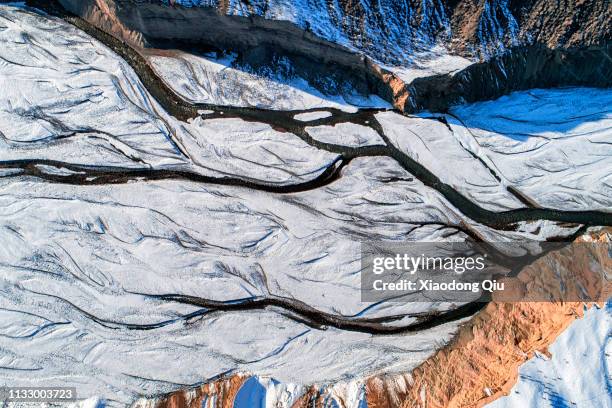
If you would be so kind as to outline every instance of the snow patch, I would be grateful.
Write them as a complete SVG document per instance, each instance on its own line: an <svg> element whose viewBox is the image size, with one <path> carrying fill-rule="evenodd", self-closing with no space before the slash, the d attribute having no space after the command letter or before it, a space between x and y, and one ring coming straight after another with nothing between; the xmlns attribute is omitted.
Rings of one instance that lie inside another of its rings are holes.
<svg viewBox="0 0 612 408"><path fill-rule="evenodd" d="M311 112L306 112L298 114L294 116L294 119L305 122L313 121L319 119L327 118L332 116L331 112L325 111L315 111Z"/></svg>
<svg viewBox="0 0 612 408"><path fill-rule="evenodd" d="M587 408L602 407L612 407L612 303L608 302L603 308L594 307L587 311L582 319L577 320L554 341L549 350L552 356L550 359L534 358L522 365L519 370L519 379L508 395L497 400L486 406L490 408L536 407L546 408L569 407Z"/></svg>

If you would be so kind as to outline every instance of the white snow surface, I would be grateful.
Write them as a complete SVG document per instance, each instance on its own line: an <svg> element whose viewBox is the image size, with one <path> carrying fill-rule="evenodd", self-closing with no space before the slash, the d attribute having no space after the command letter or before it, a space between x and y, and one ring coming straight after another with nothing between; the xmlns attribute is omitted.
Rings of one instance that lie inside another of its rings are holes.
<svg viewBox="0 0 612 408"><path fill-rule="evenodd" d="M450 114L435 114L426 113L407 117L391 112L376 114L391 142L427 168L442 180L486 208L501 210L526 206L508 188L515 190L534 205L549 208L579 210L595 209L609 211L612 207L612 93L608 89L568 88L553 90L533 90L525 92L516 92L493 101L470 104L452 108Z"/></svg>
<svg viewBox="0 0 612 408"><path fill-rule="evenodd" d="M406 371L412 368L450 338L456 326L456 322L417 334L378 337L332 329L320 332L270 310L239 313L221 313L187 319L181 317L199 309L158 301L139 294L183 293L220 300L231 300L271 293L300 300L326 311L348 315L379 316L447 305L382 304L370 309L359 301L359 233L375 233L369 228L342 221L331 210L344 200L361 201L359 188L346 198L328 193L326 207L300 210L307 203L321 200L305 195L297 201L231 188L212 189L189 183L165 182L89 188L51 185L33 181L11 182L4 180L0 191L3 200L2 297L0 303L6 323L0 343L4 356L0 377L27 384L36 384L36 378L56 378L79 385L83 396L96 395L115 403L126 403L140 394L156 394L233 370L266 374L284 382L305 384L360 377L374 370ZM378 235L391 237L405 232L409 226L399 221L381 225ZM127 328L147 324L160 324L153 332ZM311 211L330 213L317 218ZM346 184L357 184L348 178Z"/></svg>
<svg viewBox="0 0 612 408"><path fill-rule="evenodd" d="M466 68L475 62L467 58L449 53L442 45L438 44L425 52L416 53L410 62L402 65L394 66L392 65L383 67L394 73L407 84L411 83L416 79L431 76L446 74L453 74Z"/></svg>
<svg viewBox="0 0 612 408"><path fill-rule="evenodd" d="M47 159L80 164L130 167L187 168L209 176L235 175L272 184L285 184L308 180L317 176L336 160L337 155L312 148L294 135L275 131L267 125L234 120L206 120L199 118L189 123L180 122L167 114L148 93L130 67L110 50L71 26L54 19L43 18L25 11L10 11L6 7L1 10L4 28L0 33L3 46L0 50L0 123L11 124L0 129L0 160ZM62 29L62 37L55 33Z"/></svg>
<svg viewBox="0 0 612 408"><path fill-rule="evenodd" d="M596 307L586 311L584 318L576 321L563 333L555 341L548 349L552 355L551 359L541 354L522 365L519 371L519 379L508 395L488 404L486 408L507 408L522 407L545 408L571 407L582 408L612 408L612 302L608 302L603 308Z"/></svg>
<svg viewBox="0 0 612 408"><path fill-rule="evenodd" d="M255 181L264 181L269 184L285 184L293 182L304 181L314 178L336 161L339 155L316 149L294 135L273 130L269 125L235 118L223 119L204 119L199 117L187 124L183 123L177 125L182 131L181 142L191 161L200 169L204 169L212 174L235 175Z"/></svg>
<svg viewBox="0 0 612 408"><path fill-rule="evenodd" d="M203 103L227 106L255 107L279 110L302 110L320 108L336 108L351 112L360 107L374 107L391 108L390 104L374 94L366 97L350 91L342 95L326 95L313 87L303 78L294 76L288 77L271 70L255 73L233 65L234 57L230 55L218 59L213 55L198 55L176 51L173 56L151 55L147 57L155 71L171 88L185 99L194 103Z"/></svg>
<svg viewBox="0 0 612 408"><path fill-rule="evenodd" d="M326 118L332 116L332 113L327 111L313 111L309 112L306 112L298 114L294 116L294 119L305 122L313 121L314 120Z"/></svg>
<svg viewBox="0 0 612 408"><path fill-rule="evenodd" d="M462 217L434 192L412 179L393 160L356 159L338 182L313 192L279 196L235 187L211 187L190 182L164 181L88 187L47 183L36 179L8 177L0 180L1 254L0 309L2 314L0 379L28 386L51 380L78 385L82 396L103 398L110 406L127 404L141 395L153 395L199 382L227 371L252 372L299 384L357 378L375 370L410 370L451 337L457 322L417 334L380 337L334 329L316 330L272 310L185 316L200 309L150 298L146 294L183 293L224 301L272 294L301 300L329 313L375 317L450 306L444 305L361 304L359 290L359 241L365 236L442 239ZM318 171L336 157L308 146L295 136L274 131L269 126L232 119L197 120L181 124L162 111L127 65L103 46L65 23L22 9L2 6L0 79L10 91L3 94L0 129L6 140L0 151L7 158L51 158L71 163L193 169L210 174L228 174L264 180L293 180ZM410 219L450 223L448 228L412 225ZM90 146L90 133L103 135L104 148ZM40 167L51 174L66 174L66 168ZM393 176L404 180L394 185L378 180ZM84 132L81 145L75 142L74 132ZM120 142L126 145L120 155L112 145ZM366 199L365 194L376 195L376 201Z"/></svg>
<svg viewBox="0 0 612 408"><path fill-rule="evenodd" d="M376 115L390 141L396 146L431 171L444 182L451 185L474 201L487 208L494 209L503 209L523 207L521 203L508 192L503 184L498 181L487 166L477 160L455 135L439 118L445 119L443 115L436 116L425 114L418 116L407 117L391 112L384 112Z"/></svg>
<svg viewBox="0 0 612 408"><path fill-rule="evenodd" d="M11 125L3 127L0 136L0 159L5 160L40 158L70 161L74 163L118 165L131 167L141 166L143 161L157 166L176 165L183 161L170 140L171 136L163 121L156 113L158 107L137 79L132 70L105 47L93 47L90 37L57 20L43 18L5 6L0 9L2 17L0 57L0 123ZM56 30L63 30L67 35L55 35Z"/></svg>
<svg viewBox="0 0 612 408"><path fill-rule="evenodd" d="M541 206L568 210L595 209L610 211L612 204L612 94L609 89L566 88L568 89L543 90L537 89L525 92L516 92L493 101L478 103L455 107L447 119L457 139L468 149L479 157L501 177L504 184L513 186Z"/></svg>
<svg viewBox="0 0 612 408"><path fill-rule="evenodd" d="M257 296L279 296L303 302L325 312L352 317L378 317L450 308L450 304L398 303L363 304L360 300L360 240L372 239L390 242L466 239L457 227L469 226L488 240L542 239L557 234L560 228L548 222L530 223L517 232L498 231L473 223L434 190L427 187L388 157L355 158L333 183L311 191L276 195L247 188L181 181L134 181L125 184L85 186L49 183L37 178L19 177L15 169L3 169L0 190L0 382L47 386L53 381L78 385L84 406L96 406L103 400L110 406L123 406L143 395L155 395L196 384L223 373L257 373L266 399L290 401L299 386L341 381L336 392L361 404L361 379L376 372L408 372L451 338L461 320L412 334L378 336L335 329L317 330L274 309L206 313L200 308L162 300L146 295L185 294L226 302ZM129 66L101 44L67 24L20 7L0 5L0 33L0 155L1 161L38 158L93 165L188 170L208 175L228 176L279 184L301 182L314 178L338 156L309 146L295 135L276 131L268 125L235 119L197 119L185 124L171 117L153 100ZM470 167L469 180L484 181L485 174L461 148L444 125L427 118L399 118L383 112L378 116L393 140L413 155L428 149L403 139L400 125L415 132L432 131L427 140L445 160L446 167L426 161L449 182L463 184L452 165ZM321 139L352 146L380 143L379 137L360 125L349 124L308 130ZM607 119L594 114L571 122L589 136L568 137L562 125L553 139L583 141L606 134ZM504 200L498 186L491 184L492 198L485 199L481 188L465 190L478 201ZM600 109L608 96L604 91L570 90L565 96L586 93ZM490 114L496 107L477 104L453 113L467 122L469 109ZM534 119L540 134L556 126L549 108L545 124ZM42 165L48 174L67 175L68 168ZM261 395L261 388L252 382L253 395Z"/></svg>
<svg viewBox="0 0 612 408"><path fill-rule="evenodd" d="M333 126L324 125L322 126L307 127L306 130L310 136L317 140L322 142L347 146L354 147L369 145L383 145L384 142L375 130L369 127L352 123L340 123Z"/></svg>

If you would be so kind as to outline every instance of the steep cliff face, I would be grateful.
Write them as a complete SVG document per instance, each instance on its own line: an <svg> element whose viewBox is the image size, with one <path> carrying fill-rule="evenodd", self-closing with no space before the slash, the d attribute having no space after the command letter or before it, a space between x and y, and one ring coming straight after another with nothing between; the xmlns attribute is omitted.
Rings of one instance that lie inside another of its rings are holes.
<svg viewBox="0 0 612 408"><path fill-rule="evenodd" d="M347 0L335 1L315 1L259 0L257 1L187 1L175 1L175 3L217 7L219 13L227 15L257 16L272 20L285 20L330 41L359 50L375 59L388 64L399 65L412 60L416 52L430 49L438 39L446 39L450 34L450 21L445 5L440 0L412 1L401 2L390 0L374 1L370 0L362 1Z"/></svg>
<svg viewBox="0 0 612 408"><path fill-rule="evenodd" d="M409 0L405 1L383 0L296 1L278 0L240 0L226 1L204 0L163 0L164 4L214 8L219 14L246 17L258 16L266 19L288 21L325 39L361 50L375 59L390 64L403 64L414 59L415 53L427 51L436 43L446 44L459 53L480 58L488 58L516 45L539 44L554 48L599 45L611 38L611 10L606 1L592 1L574 0L561 2L553 0Z"/></svg>
<svg viewBox="0 0 612 408"><path fill-rule="evenodd" d="M268 68L273 60L289 60L292 72L314 84L324 84L316 87L327 93L337 93L349 88L361 94L377 94L389 101L399 99L393 87L389 87L384 72L367 57L335 42L329 41L303 29L288 21L273 20L255 16L226 15L219 13L220 9L212 7L172 7L156 2L140 2L129 0L61 0L60 2L66 9L106 32L111 34L138 49L149 48L191 48L231 51L239 55L237 62L255 69Z"/></svg>
<svg viewBox="0 0 612 408"><path fill-rule="evenodd" d="M207 36L220 38L229 26L217 16L227 16L249 18L252 24L272 28L259 20L290 23L307 33L328 41L362 52L375 60L391 65L404 65L415 61L420 53L429 52L438 43L462 55L482 59L487 59L517 45L541 44L551 48L601 45L610 40L612 29L612 11L605 0L588 1L574 0L562 2L550 0L446 0L408 1L380 0L298 1L276 0L174 0L152 1L118 0L61 0L62 4L78 14L83 15L107 29L113 30L136 42L143 43L147 38L164 37ZM177 6L192 10L186 13L179 12ZM123 23L138 30L125 30ZM156 6L166 7L162 13ZM214 21L216 25L209 25L205 21Z"/></svg>
<svg viewBox="0 0 612 408"><path fill-rule="evenodd" d="M485 62L475 63L455 73L418 78L406 86L406 101L402 105L405 111L422 110L445 111L450 106L463 103L494 99L514 91L535 88L549 88L569 86L609 87L612 83L612 72L609 56L612 51L612 43L602 46L593 46L573 49L561 48L551 49L542 45L512 48L505 53Z"/></svg>
<svg viewBox="0 0 612 408"><path fill-rule="evenodd" d="M610 39L612 17L610 8L606 1L593 1L573 0L569 1L537 0L518 1L514 0L465 0L456 2L451 19L452 47L460 52L475 54L485 58L513 46L538 44L553 49L602 45Z"/></svg>
<svg viewBox="0 0 612 408"><path fill-rule="evenodd" d="M296 74L315 84L327 83L317 88L328 94L350 88L363 95L377 94L399 109L408 112L421 109L444 110L453 104L497 97L511 91L539 87L566 86L608 86L612 81L609 59L612 14L606 1L568 1L562 3L550 0L513 1L495 0L425 1L311 1L261 0L257 1L169 0L58 0L66 9L82 17L90 23L138 48L198 46L238 52L240 64L260 67L279 57L288 58Z"/></svg>

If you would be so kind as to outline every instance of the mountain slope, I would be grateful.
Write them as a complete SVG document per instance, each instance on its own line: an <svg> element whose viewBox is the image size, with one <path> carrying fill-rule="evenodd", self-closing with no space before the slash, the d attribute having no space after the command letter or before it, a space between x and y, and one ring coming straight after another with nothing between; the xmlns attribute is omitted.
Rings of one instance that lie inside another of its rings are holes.
<svg viewBox="0 0 612 408"><path fill-rule="evenodd" d="M290 1L286 0L241 0L225 1L197 0L165 0L165 4L192 7L213 7L220 14L249 17L258 16L273 20L287 20L327 40L351 46L384 63L400 65L414 60L416 53L430 50L436 43L442 43L462 55L483 58L498 54L507 48L518 45L541 44L552 48L600 45L611 39L611 6L603 0L588 1L574 0L560 2L555 0L428 0L424 1L408 0L404 1L386 0L339 0L335 1L313 0Z"/></svg>

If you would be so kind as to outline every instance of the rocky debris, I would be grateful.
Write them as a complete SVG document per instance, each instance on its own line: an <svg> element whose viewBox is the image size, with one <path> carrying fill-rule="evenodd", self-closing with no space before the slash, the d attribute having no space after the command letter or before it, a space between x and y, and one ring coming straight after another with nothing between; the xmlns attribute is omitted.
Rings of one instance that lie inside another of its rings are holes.
<svg viewBox="0 0 612 408"><path fill-rule="evenodd" d="M560 46L569 47L600 46L612 40L612 9L609 2L604 0L574 0L561 2L548 0L529 0L527 1L513 1L510 6L521 28L521 37L527 41L544 44L551 48Z"/></svg>
<svg viewBox="0 0 612 408"><path fill-rule="evenodd" d="M562 2L551 0L506 1L502 0L465 0L456 2L451 14L452 48L463 54L469 54L484 58L498 54L506 48L521 45L536 45L545 46L551 49L597 46L602 46L610 41L612 25L612 11L606 1L592 1L574 0Z"/></svg>
<svg viewBox="0 0 612 408"><path fill-rule="evenodd" d="M168 395L157 398L149 399L141 399L134 404L134 408L233 408L235 398L240 388L249 377L241 375L233 375L228 377L218 379L193 389L187 389L174 392Z"/></svg>
<svg viewBox="0 0 612 408"><path fill-rule="evenodd" d="M414 382L402 404L396 406L406 408L438 407L442 408L463 407L481 407L507 393L517 380L519 366L539 352L544 352L557 336L577 318L583 317L584 306L581 302L563 303L525 303L492 303L480 314L461 330L455 342L450 347L444 348L414 372Z"/></svg>
<svg viewBox="0 0 612 408"><path fill-rule="evenodd" d="M409 390L414 384L414 380L411 374L407 373L374 377L369 378L366 384L366 398L368 408L382 408L399 407L406 400Z"/></svg>
<svg viewBox="0 0 612 408"><path fill-rule="evenodd" d="M65 6L73 13L81 17L95 26L108 33L112 34L126 42L133 45L144 44L143 34L135 29L128 28L121 19L117 11L120 5L111 1L101 0L93 0L89 1L81 1L59 2Z"/></svg>

